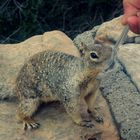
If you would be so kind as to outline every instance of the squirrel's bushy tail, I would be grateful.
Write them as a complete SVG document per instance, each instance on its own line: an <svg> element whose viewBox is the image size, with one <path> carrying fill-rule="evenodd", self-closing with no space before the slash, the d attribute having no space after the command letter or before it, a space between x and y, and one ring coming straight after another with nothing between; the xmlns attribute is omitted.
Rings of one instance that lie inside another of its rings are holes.
<svg viewBox="0 0 140 140"><path fill-rule="evenodd" d="M3 100L10 99L8 100L12 99L16 98L16 97L15 93L13 89L5 85L0 85L0 100Z"/></svg>

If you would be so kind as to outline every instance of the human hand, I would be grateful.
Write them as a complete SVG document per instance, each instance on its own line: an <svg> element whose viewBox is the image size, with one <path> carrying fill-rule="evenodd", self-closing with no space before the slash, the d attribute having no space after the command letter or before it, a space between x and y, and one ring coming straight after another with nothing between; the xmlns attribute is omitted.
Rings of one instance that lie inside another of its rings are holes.
<svg viewBox="0 0 140 140"><path fill-rule="evenodd" d="M125 24L129 25L130 30L135 33L140 34L140 0L123 0L124 11L124 15L122 19L122 24L127 25Z"/></svg>

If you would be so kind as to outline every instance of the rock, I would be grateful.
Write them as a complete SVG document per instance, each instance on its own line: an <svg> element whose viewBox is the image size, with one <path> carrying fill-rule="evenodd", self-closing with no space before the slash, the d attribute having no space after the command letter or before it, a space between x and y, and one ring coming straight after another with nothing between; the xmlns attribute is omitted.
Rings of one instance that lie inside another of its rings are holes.
<svg viewBox="0 0 140 140"><path fill-rule="evenodd" d="M139 140L140 138L140 121L138 116L140 115L140 105L139 107L140 99L140 95L137 89L137 88L132 82L130 78L124 71L123 67L121 66L120 65L120 70L115 70L115 69L107 76L103 80L101 85L102 93L106 99L109 104L110 108L115 120L121 139L130 140Z"/></svg>
<svg viewBox="0 0 140 140"><path fill-rule="evenodd" d="M134 41L135 43L140 44L140 36L136 36Z"/></svg>
<svg viewBox="0 0 140 140"><path fill-rule="evenodd" d="M118 54L120 61L122 64L126 69L126 73L130 76L132 80L139 90L140 92L140 72L139 74L140 68L140 45L136 44L128 44L120 46L120 49Z"/></svg>
<svg viewBox="0 0 140 140"><path fill-rule="evenodd" d="M139 59L140 55L140 50L139 45L134 43L138 43L138 39L134 39L133 44L127 44L120 46L119 55L119 62L121 63L117 63L118 67L114 69L108 74L104 77L101 86L102 94L105 98L108 103L109 106L117 126L121 139L130 140L139 140L140 138L140 118L139 120L140 112L140 91L137 89L140 89L140 83L139 79L140 75L139 73L140 69L140 63ZM87 33L83 33L74 39L74 42L78 48L79 44L80 46L80 42L87 43L85 39L93 41L97 39L103 39L103 44L105 40L106 41L112 40L112 45L114 45L122 31L123 27L120 22L121 17L112 20L104 23L98 27L97 31L95 26L92 30L85 32ZM131 32L129 32L128 36L133 38L137 38L136 35ZM91 37L96 34L95 38Z"/></svg>
<svg viewBox="0 0 140 140"><path fill-rule="evenodd" d="M121 33L124 27L121 23L121 20L122 16L121 16L119 17L118 17L110 21L103 23L100 27L96 33L96 38L107 38L113 41L114 42L116 42L120 36ZM130 31L129 30L128 37L132 37L137 35L135 34Z"/></svg>
<svg viewBox="0 0 140 140"><path fill-rule="evenodd" d="M29 140L73 140L71 139L80 140L86 140L98 138L102 140L119 140L117 132L112 122L108 107L105 101L101 95L99 99L100 104L97 105L101 107L102 107L101 113L103 114L104 118L104 124L98 124L98 123L94 121L95 127L91 128L85 128L74 124L70 117L67 114L65 110L62 105L58 103L44 104L42 105L38 111L35 116L35 120L37 120L41 125L39 129L38 130L30 131L25 132L21 123L17 123L17 121L15 118L17 103L6 102L1 102L0 105L0 140Z"/></svg>
<svg viewBox="0 0 140 140"><path fill-rule="evenodd" d="M108 106L106 102L103 97L99 95L96 105L97 109L101 108L101 113L104 117L104 124L99 124L94 121L95 126L92 128L86 128L76 125L67 114L63 106L59 103L44 104L40 107L35 115L35 119L41 124L41 127L37 130L24 132L22 128L22 123L17 123L16 116L16 109L18 104L16 100L11 100L11 102L8 100L0 101L0 140L59 140L73 140L71 139L80 140L90 140L95 139L102 140L100 139L107 140L119 140L118 132L117 131L112 120ZM42 35L35 36L25 41L18 44L14 44L0 45L0 97L2 93L4 99L9 93L13 97L13 89L15 85L15 80L20 69L23 65L25 61L26 61L33 55L38 52L51 49L64 52L78 57L80 56L78 51L76 47L74 46L72 41L63 33L58 31L54 31L52 32L48 32Z"/></svg>

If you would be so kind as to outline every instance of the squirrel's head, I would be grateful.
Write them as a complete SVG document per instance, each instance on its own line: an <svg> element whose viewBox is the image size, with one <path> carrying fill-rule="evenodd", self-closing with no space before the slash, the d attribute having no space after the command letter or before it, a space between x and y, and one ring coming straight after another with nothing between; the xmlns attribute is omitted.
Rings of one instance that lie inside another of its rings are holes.
<svg viewBox="0 0 140 140"><path fill-rule="evenodd" d="M81 43L81 45L79 49L80 51L81 57L86 60L89 64L89 66L101 69L102 70L109 69L107 68L111 66L110 65L114 64L113 60L112 59L113 49L112 47L108 45L104 45L100 43L98 44L90 43L92 44L86 45L83 43Z"/></svg>

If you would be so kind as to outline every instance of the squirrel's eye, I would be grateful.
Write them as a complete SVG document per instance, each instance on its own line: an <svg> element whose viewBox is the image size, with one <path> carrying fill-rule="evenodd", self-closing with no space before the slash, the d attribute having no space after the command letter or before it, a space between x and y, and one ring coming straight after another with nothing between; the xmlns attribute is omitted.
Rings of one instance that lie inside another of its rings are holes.
<svg viewBox="0 0 140 140"><path fill-rule="evenodd" d="M97 54L95 52L91 52L90 55L92 59L98 59L99 58Z"/></svg>

